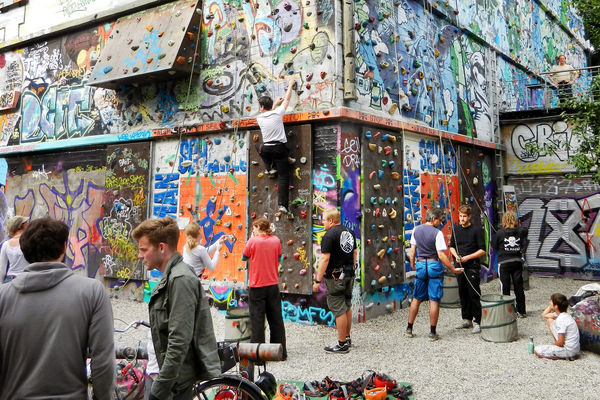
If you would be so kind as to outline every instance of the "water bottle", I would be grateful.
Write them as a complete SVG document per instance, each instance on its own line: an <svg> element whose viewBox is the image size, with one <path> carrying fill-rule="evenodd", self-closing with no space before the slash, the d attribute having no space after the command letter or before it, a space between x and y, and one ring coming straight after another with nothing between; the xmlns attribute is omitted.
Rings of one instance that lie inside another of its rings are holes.
<svg viewBox="0 0 600 400"><path fill-rule="evenodd" d="M530 339L528 345L528 352L529 354L533 354L534 352L534 345L533 336L530 336Z"/></svg>

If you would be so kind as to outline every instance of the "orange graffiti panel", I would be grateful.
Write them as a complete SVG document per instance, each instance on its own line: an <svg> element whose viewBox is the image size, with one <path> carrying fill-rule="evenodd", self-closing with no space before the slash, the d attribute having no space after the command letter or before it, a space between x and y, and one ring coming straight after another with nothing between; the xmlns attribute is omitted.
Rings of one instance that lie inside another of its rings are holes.
<svg viewBox="0 0 600 400"><path fill-rule="evenodd" d="M221 175L209 177L181 177L180 182L180 216L197 222L201 225L201 232L200 243L203 245L207 243L206 232L212 232L213 237L222 233L230 236L220 250L220 258L214 271L205 270L203 279L230 282L243 282L245 264L241 259L245 243L246 227L245 211L246 201L246 175ZM185 235L182 229L177 249L181 252L185 243Z"/></svg>
<svg viewBox="0 0 600 400"><path fill-rule="evenodd" d="M460 204L460 198L458 176L439 175L429 174L421 174L421 215L425 216L428 209L438 206L450 210L451 218L448 218L442 230L448 244L452 233L452 222L458 223L458 208Z"/></svg>

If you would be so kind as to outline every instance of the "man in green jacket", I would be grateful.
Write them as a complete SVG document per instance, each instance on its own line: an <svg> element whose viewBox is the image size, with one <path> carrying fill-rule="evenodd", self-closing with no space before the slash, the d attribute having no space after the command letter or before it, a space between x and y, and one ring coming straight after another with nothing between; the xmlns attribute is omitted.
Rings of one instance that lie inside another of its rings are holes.
<svg viewBox="0 0 600 400"><path fill-rule="evenodd" d="M139 251L138 256L149 269L158 268L163 274L163 278L152 291L149 310L152 339L160 371L153 384L150 399L169 400L185 400L192 399L192 387L195 382L214 378L220 374L220 364L209 306L200 281L191 268L183 262L182 257L176 250L180 231L174 219L168 217L157 219L149 219L143 222L134 229L132 236L138 243Z"/></svg>

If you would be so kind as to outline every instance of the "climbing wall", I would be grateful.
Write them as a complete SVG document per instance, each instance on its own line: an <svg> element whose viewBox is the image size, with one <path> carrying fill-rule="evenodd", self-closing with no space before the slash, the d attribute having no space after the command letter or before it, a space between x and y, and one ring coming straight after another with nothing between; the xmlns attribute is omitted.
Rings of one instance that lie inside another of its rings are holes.
<svg viewBox="0 0 600 400"><path fill-rule="evenodd" d="M107 147L106 172L106 182L104 204L104 216L100 224L104 242L102 263L105 270L105 277L117 278L127 280L131 279L140 280L145 279L145 269L142 262L137 258L137 248L131 236L131 231L146 218L150 142L121 145L112 145Z"/></svg>
<svg viewBox="0 0 600 400"><path fill-rule="evenodd" d="M260 131L251 132L250 158L248 178L249 182L248 207L249 222L250 228L254 219L261 216L268 218L275 227L274 234L281 239L282 245L283 259L280 266L280 289L284 292L310 294L312 282L312 234L311 230L312 216L310 205L312 193L311 174L312 163L311 142L311 129L310 124L286 128L290 156L296 159L296 163L290 166L290 197L289 208L290 214L282 214L277 212L278 205L277 180L264 174L265 166L257 151L257 145L260 141Z"/></svg>
<svg viewBox="0 0 600 400"><path fill-rule="evenodd" d="M198 55L196 47L199 43L199 27L201 20L200 13L195 10L196 3L188 0L178 1L120 18L115 24L112 33L109 37L91 74L88 84L108 88L116 89L121 85L134 83L149 82L188 76L194 68L198 66Z"/></svg>
<svg viewBox="0 0 600 400"><path fill-rule="evenodd" d="M474 147L459 146L459 172L460 176L461 198L460 203L470 205L472 209L472 214L471 223L482 228L482 220L484 193L482 166L484 159L484 153Z"/></svg>
<svg viewBox="0 0 600 400"><path fill-rule="evenodd" d="M363 252L364 290L368 291L403 282L403 251L402 228L403 199L402 194L402 142L400 137L393 133L380 130L364 128L362 142L362 169L364 202L363 215Z"/></svg>

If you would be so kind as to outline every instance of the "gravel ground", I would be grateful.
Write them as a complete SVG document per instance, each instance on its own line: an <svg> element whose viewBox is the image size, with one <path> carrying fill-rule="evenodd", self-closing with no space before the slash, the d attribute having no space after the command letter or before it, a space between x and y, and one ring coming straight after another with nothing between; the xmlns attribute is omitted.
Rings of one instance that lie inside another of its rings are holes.
<svg viewBox="0 0 600 400"><path fill-rule="evenodd" d="M534 336L536 344L549 344L553 341L540 315L553 292L562 292L568 297L574 294L578 288L588 282L566 278L560 279L531 276L531 289L526 291L528 318L518 320L519 340L509 343L495 343L487 342L465 330L453 329L461 321L460 309L441 309L438 332L443 338L436 342L428 342L428 305L423 303L414 327L416 337L412 339L403 337L408 315L408 308L359 324L354 324L352 331L353 349L347 354L328 354L323 351L324 346L333 344L336 340L335 329L323 326L307 326L294 323L285 323L289 357L286 362L272 362L266 367L280 380L319 380L326 376L336 380L353 380L369 369L386 373L399 381L411 382L416 399L543 399L554 398L577 399L597 399L600 379L599 355L585 351L576 361L555 361L539 359L527 352L528 336ZM116 299L112 299L115 317L128 321L147 318L147 304ZM146 330L141 328L114 337L119 345L136 345L138 340L146 340ZM213 309L213 318L217 340L223 339L224 314ZM499 280L482 285L482 294L499 293ZM116 328L124 325L117 321Z"/></svg>

